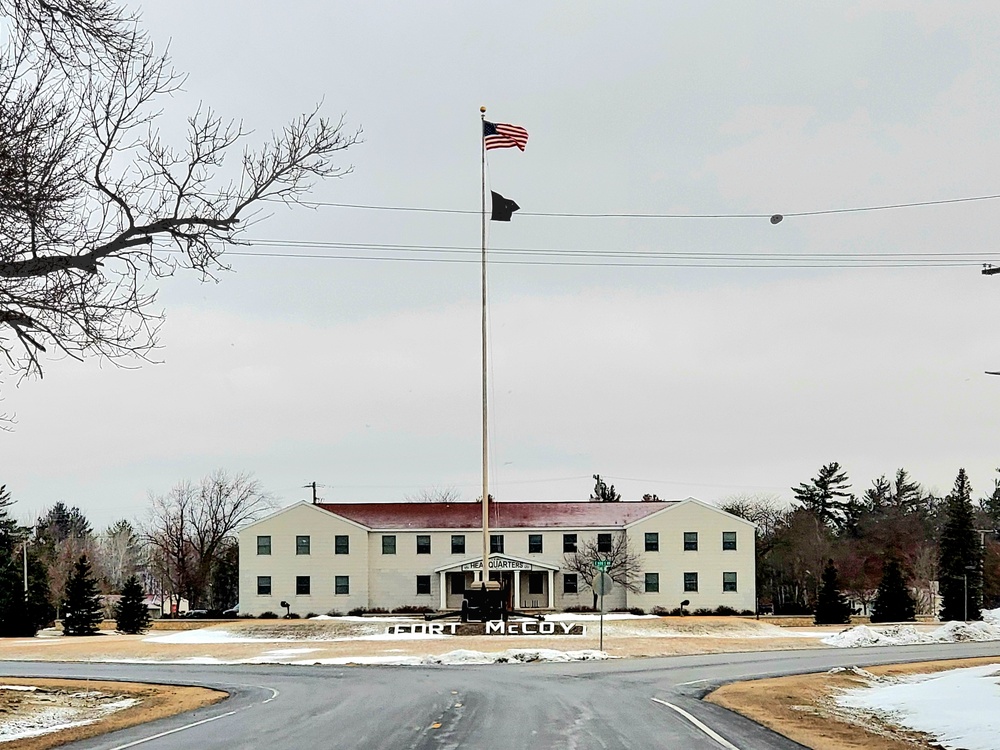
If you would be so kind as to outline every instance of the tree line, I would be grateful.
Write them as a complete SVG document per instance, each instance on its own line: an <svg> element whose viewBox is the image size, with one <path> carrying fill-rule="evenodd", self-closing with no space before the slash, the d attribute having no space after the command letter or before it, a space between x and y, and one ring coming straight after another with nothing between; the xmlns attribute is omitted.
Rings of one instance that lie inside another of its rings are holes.
<svg viewBox="0 0 1000 750"><path fill-rule="evenodd" d="M990 493L975 500L972 486L965 470L959 469L951 491L942 498L926 490L904 469L898 469L892 477L879 476L859 495L855 494L846 470L837 461L822 466L815 477L792 488L795 503L785 508L775 495L742 495L730 497L720 507L757 524L757 589L761 606L778 614L810 614L830 605L842 620L844 613L871 614L877 620L890 599L893 613L907 614L906 596L911 597L913 614L939 615L944 620L980 619L982 608L1000 607L1000 478L995 478ZM829 604L843 595L843 605Z"/></svg>
<svg viewBox="0 0 1000 750"><path fill-rule="evenodd" d="M271 497L249 473L232 475L219 470L196 482L182 481L164 495L150 495L147 512L141 521L119 520L97 533L81 509L57 502L30 525L19 525L10 514L14 501L6 487L0 485L0 636L30 636L56 619L62 621L67 634L85 634L94 631L108 609L100 603L121 595L120 605L140 601L145 613L147 594L168 614L177 610L183 598L192 609L223 610L236 604L238 597L238 527L261 516L274 505ZM137 607L126 616L138 618Z"/></svg>

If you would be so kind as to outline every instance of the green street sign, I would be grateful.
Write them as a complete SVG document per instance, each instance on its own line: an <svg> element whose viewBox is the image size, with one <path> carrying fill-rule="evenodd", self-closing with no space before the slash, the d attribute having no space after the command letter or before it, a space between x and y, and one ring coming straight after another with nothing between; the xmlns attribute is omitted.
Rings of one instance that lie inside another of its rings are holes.
<svg viewBox="0 0 1000 750"><path fill-rule="evenodd" d="M594 562L594 567L601 571L606 571L610 566L610 562L603 560L599 560Z"/></svg>

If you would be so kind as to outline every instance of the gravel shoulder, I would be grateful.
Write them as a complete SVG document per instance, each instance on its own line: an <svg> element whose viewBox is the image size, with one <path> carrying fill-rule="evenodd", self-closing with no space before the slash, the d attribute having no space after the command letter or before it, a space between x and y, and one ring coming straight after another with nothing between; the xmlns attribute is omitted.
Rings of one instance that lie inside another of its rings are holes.
<svg viewBox="0 0 1000 750"><path fill-rule="evenodd" d="M866 685L865 677L848 671L840 671L757 680L728 684L708 695L705 699L741 714L809 748L816 750L911 750L917 748L939 750L940 746L925 735L904 730L880 720L838 707L832 698L840 692ZM898 677L915 674L926 674L958 668L997 664L999 659L992 657L867 667L866 672L880 676Z"/></svg>

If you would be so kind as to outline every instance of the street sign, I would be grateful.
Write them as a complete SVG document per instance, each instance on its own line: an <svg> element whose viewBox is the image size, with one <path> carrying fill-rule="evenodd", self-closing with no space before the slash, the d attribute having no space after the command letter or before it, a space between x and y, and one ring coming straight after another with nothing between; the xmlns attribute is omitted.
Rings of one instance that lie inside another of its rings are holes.
<svg viewBox="0 0 1000 750"><path fill-rule="evenodd" d="M603 572L607 570L610 566L610 562L605 560L598 560L594 562L594 567Z"/></svg>
<svg viewBox="0 0 1000 750"><path fill-rule="evenodd" d="M594 578L593 591L602 597L610 592L614 584L613 579L606 573L602 572Z"/></svg>

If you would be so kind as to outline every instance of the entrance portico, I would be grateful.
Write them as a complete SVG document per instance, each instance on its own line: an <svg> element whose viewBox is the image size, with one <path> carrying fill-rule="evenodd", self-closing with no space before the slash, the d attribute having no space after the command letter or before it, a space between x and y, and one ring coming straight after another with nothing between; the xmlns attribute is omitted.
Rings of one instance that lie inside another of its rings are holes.
<svg viewBox="0 0 1000 750"><path fill-rule="evenodd" d="M506 583L510 581L512 585L511 602L515 609L555 608L554 595L554 575L559 567L536 560L529 560L502 554L491 554L489 558L490 578ZM435 569L435 573L439 574L440 609L460 609L465 587L482 578L482 557L477 557L458 562L453 562ZM522 596L522 583L527 591L527 596Z"/></svg>

